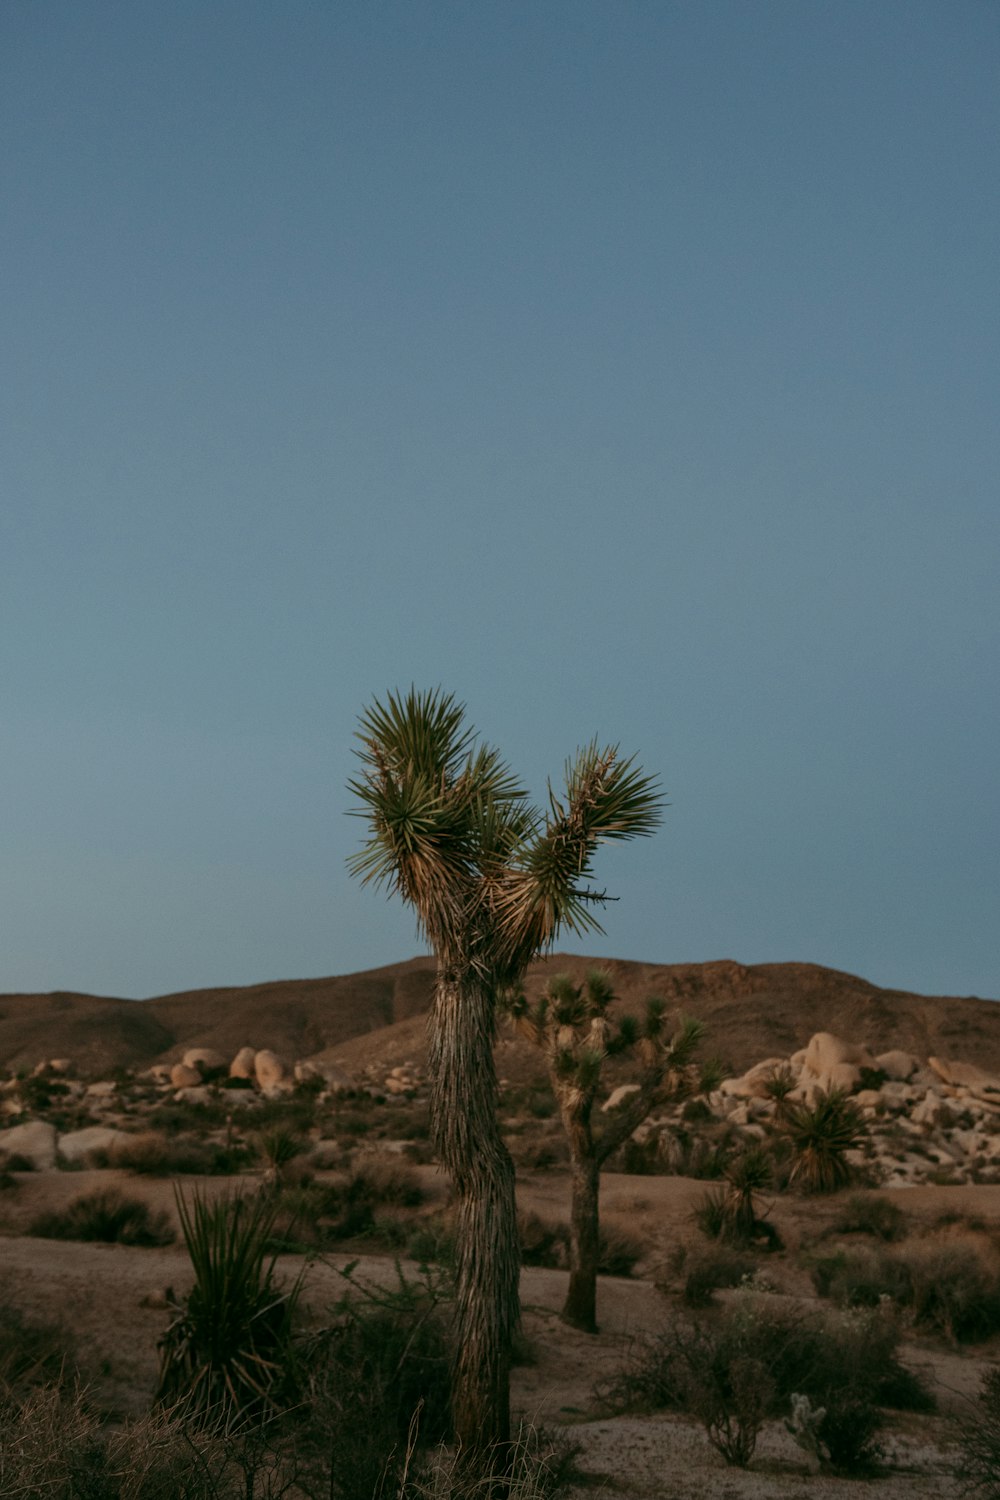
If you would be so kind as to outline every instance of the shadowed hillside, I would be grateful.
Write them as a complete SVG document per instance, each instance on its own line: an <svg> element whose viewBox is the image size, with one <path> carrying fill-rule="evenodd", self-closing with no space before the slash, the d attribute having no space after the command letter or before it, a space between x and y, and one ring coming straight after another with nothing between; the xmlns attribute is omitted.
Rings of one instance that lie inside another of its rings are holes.
<svg viewBox="0 0 1000 1500"><path fill-rule="evenodd" d="M174 1060L189 1046L207 1046L231 1056L243 1044L270 1048L292 1060L333 1050L344 1066L360 1068L377 1056L388 1063L421 1056L425 1044L423 1019L432 994L434 967L431 957L422 957L353 975L187 992L138 1001L63 993L48 995L0 995L0 1066L25 1069L46 1058L67 1057L88 1073ZM770 1055L788 1055L821 1029L866 1042L875 1052L897 1046L923 1057L931 1054L968 1059L1000 1073L1000 1010L994 1002L972 998L929 997L881 989L858 977L802 963L744 965L728 960L704 964L658 965L620 960L604 961L554 954L531 966L526 988L534 996L554 973L567 972L578 978L595 966L609 971L624 1009L638 1008L648 995L661 994L671 1008L704 1020L708 1031L707 1048L738 1071Z"/></svg>

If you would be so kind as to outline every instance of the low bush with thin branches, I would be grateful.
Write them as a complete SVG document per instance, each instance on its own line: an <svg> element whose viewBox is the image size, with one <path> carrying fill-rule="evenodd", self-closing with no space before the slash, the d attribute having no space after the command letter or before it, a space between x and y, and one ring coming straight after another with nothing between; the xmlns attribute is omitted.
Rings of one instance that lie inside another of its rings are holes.
<svg viewBox="0 0 1000 1500"><path fill-rule="evenodd" d="M793 1396L805 1396L822 1415L817 1427L821 1459L831 1471L863 1473L877 1463L881 1407L927 1410L933 1404L926 1390L898 1359L899 1329L885 1308L828 1317L791 1312L749 1289L739 1292L715 1318L693 1322L679 1317L664 1334L638 1342L628 1366L598 1392L613 1409L655 1409L663 1407L688 1411L702 1422L710 1441L730 1464L745 1465L752 1457L764 1420L788 1415Z"/></svg>

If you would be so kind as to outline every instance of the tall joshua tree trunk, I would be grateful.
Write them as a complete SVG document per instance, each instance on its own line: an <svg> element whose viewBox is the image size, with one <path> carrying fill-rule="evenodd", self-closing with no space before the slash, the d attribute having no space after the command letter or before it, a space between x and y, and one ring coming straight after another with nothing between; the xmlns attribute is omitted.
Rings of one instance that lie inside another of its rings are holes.
<svg viewBox="0 0 1000 1500"><path fill-rule="evenodd" d="M361 880L386 887L412 907L437 956L438 978L431 1023L430 1069L435 1143L458 1193L457 1349L453 1385L454 1422L469 1480L491 1483L506 1470L509 1442L509 1372L512 1337L517 1323L519 1266L513 1167L500 1135L493 1049L496 995L520 983L529 964L563 928L579 933L600 929L592 910L606 898L588 887L592 858L600 842L645 836L659 824L662 799L657 785L614 747L591 743L568 765L565 803L550 794L548 813L537 811L495 749L480 745L464 721L464 708L450 695L412 690L404 697L393 693L364 712L359 729L361 774L349 783L370 836L348 863Z"/></svg>
<svg viewBox="0 0 1000 1500"><path fill-rule="evenodd" d="M505 1472L510 1435L509 1382L510 1350L519 1315L518 1291L520 1255L517 1231L514 1168L500 1134L494 1053L495 1001L491 987L467 971L459 977L442 966L439 972L431 1023L430 1067L435 1144L454 1182L457 1199L457 1313L453 1420L464 1463L474 1472Z"/></svg>

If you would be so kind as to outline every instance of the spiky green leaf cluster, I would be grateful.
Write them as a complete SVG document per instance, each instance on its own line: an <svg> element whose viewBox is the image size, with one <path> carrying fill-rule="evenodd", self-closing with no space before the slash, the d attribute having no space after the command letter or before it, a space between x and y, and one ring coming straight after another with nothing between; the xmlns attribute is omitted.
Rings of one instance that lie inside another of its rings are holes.
<svg viewBox="0 0 1000 1500"><path fill-rule="evenodd" d="M195 1280L162 1341L158 1400L195 1422L230 1429L252 1415L270 1414L277 1406L290 1377L292 1319L301 1288L301 1278L288 1292L279 1287L274 1276L275 1258L266 1253L277 1210L276 1200L267 1196L222 1197L210 1202L197 1194L189 1205L178 1189L174 1198Z"/></svg>
<svg viewBox="0 0 1000 1500"><path fill-rule="evenodd" d="M411 689L404 697L393 693L364 711L359 726L361 773L348 784L359 805L353 811L369 823L369 840L348 862L353 875L404 897L438 952L451 962L457 955L499 976L518 977L536 954L548 946L562 928L576 933L601 930L594 911L607 897L589 887L594 853L601 842L649 835L660 821L663 800L655 778L647 777L614 746L588 745L566 767L566 795L559 799L550 789L548 813L537 810L496 750L479 744L465 721L464 708L451 694Z"/></svg>

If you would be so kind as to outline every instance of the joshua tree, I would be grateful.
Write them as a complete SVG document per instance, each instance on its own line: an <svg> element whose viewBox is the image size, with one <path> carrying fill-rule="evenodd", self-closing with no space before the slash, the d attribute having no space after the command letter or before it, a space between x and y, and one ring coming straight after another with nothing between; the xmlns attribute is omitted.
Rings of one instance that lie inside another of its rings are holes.
<svg viewBox="0 0 1000 1500"><path fill-rule="evenodd" d="M698 1085L690 1057L704 1030L699 1022L687 1019L670 1038L664 1033L664 1002L650 998L641 1021L626 1015L613 1024L606 1015L614 996L608 975L595 971L588 974L585 986L575 986L567 975L554 978L534 1007L519 993L508 1004L516 1029L545 1053L550 1078L569 1143L571 1158L570 1280L561 1318L586 1332L596 1332L596 1280L599 1255L599 1187L601 1166L629 1137L655 1107L684 1096ZM596 1135L591 1121L605 1058L636 1052L642 1064L637 1086L608 1116L601 1132Z"/></svg>
<svg viewBox="0 0 1000 1500"><path fill-rule="evenodd" d="M600 929L593 910L606 897L588 887L594 851L602 841L649 835L660 820L661 799L656 784L612 746L602 749L594 742L568 763L564 801L550 792L547 813L537 810L495 749L477 744L462 707L450 694L411 691L368 707L359 723L361 775L349 783L371 832L367 844L349 862L354 875L387 888L412 906L437 959L437 979L430 1021L429 1063L433 1135L443 1162L453 1177L458 1201L457 1348L454 1376L454 1427L467 1465L484 1474L505 1465L509 1438L509 1372L511 1345L518 1318L519 1253L512 1163L500 1137L493 1044L498 996L518 985L529 963L564 928L579 934Z"/></svg>

